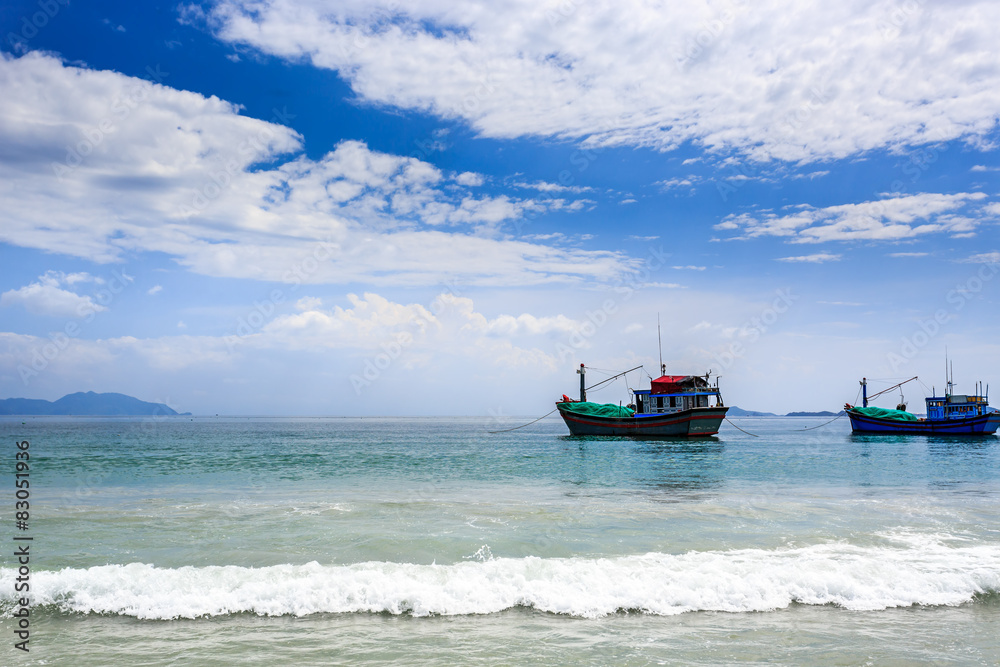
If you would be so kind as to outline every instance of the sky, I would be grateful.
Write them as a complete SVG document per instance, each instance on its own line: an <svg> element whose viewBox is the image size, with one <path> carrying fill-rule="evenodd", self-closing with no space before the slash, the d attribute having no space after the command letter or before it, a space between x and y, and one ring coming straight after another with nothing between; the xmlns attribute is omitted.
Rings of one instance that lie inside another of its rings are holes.
<svg viewBox="0 0 1000 667"><path fill-rule="evenodd" d="M0 10L0 396L54 399L76 391L119 392L201 415L477 415L501 421L545 414L562 394L577 395L581 362L589 384L638 365L644 366L590 394L593 401L622 402L660 372L717 375L727 404L760 411L835 410L856 399L861 377L871 378L872 392L913 376L903 395L918 412L928 391L942 388L947 353L959 393L1000 378L1000 124L1000 4L974 0L647 2L414 0L409 3L299 0L133 3L7 0Z"/></svg>

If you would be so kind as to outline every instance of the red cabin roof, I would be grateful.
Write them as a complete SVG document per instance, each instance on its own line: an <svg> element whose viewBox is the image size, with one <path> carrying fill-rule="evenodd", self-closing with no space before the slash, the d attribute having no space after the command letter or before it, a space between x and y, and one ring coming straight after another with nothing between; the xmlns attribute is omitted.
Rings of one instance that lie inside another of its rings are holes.
<svg viewBox="0 0 1000 667"><path fill-rule="evenodd" d="M707 387L708 383L704 377L700 376L665 375L651 381L651 394L662 394L679 393L693 390L700 387Z"/></svg>

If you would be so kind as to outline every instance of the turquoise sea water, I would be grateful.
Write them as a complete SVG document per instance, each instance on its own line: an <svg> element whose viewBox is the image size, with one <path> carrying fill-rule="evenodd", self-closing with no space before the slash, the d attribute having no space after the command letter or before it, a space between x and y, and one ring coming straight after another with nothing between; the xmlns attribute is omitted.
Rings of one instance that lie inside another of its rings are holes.
<svg viewBox="0 0 1000 667"><path fill-rule="evenodd" d="M754 438L725 423L718 437L699 440L646 440L569 437L561 421L544 421L510 433L487 431L514 425L469 418L369 419L166 418L162 419L9 418L2 420L6 477L0 480L5 559L0 570L0 663L62 665L225 665L406 663L411 664L984 664L1000 664L1000 438L852 436L846 418L809 431L827 420L807 418L734 418ZM14 650L14 441L31 442L31 525L31 620L30 654Z"/></svg>

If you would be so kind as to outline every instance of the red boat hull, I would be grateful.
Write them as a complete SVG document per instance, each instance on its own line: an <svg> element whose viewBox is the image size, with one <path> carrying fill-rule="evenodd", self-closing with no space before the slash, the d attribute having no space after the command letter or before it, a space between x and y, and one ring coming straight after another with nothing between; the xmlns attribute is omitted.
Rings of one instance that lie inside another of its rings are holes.
<svg viewBox="0 0 1000 667"><path fill-rule="evenodd" d="M557 407L572 435L579 436L675 437L708 436L717 434L729 408L725 407L694 408L668 414L640 414L630 418L616 418L577 414L562 408L563 403L556 403Z"/></svg>

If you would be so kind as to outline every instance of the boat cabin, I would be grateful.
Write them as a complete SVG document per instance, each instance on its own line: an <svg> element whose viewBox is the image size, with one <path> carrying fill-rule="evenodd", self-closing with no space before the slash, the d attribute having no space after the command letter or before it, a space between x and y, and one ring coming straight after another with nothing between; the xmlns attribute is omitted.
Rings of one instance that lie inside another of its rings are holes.
<svg viewBox="0 0 1000 667"><path fill-rule="evenodd" d="M941 419L962 419L987 414L994 411L988 405L988 401L986 397L978 395L962 395L948 394L943 397L933 396L925 399L928 420Z"/></svg>
<svg viewBox="0 0 1000 667"><path fill-rule="evenodd" d="M651 381L651 388L647 390L634 390L633 394L636 414L658 414L678 412L695 408L705 408L723 405L717 382L714 386L709 384L709 376L672 376L665 375ZM712 396L715 398L714 406L711 400Z"/></svg>

